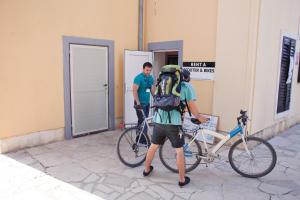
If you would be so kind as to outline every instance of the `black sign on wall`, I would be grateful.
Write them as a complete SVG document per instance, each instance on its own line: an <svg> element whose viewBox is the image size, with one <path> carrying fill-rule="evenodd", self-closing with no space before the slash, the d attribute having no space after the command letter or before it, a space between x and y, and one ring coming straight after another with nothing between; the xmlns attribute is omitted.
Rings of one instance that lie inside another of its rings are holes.
<svg viewBox="0 0 300 200"><path fill-rule="evenodd" d="M191 79L198 80L213 80L214 78L215 66L215 62L183 62L183 68L189 70L191 73Z"/></svg>
<svg viewBox="0 0 300 200"><path fill-rule="evenodd" d="M183 62L183 66L186 67L208 67L215 68L215 62Z"/></svg>

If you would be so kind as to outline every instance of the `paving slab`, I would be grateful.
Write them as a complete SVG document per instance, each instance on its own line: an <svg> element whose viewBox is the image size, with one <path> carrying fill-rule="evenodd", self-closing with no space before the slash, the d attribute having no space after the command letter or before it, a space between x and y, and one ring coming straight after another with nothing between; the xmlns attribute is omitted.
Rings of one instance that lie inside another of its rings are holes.
<svg viewBox="0 0 300 200"><path fill-rule="evenodd" d="M188 174L191 178L191 183L182 189L178 185L178 174L173 173L166 169L161 163L157 154L153 162L154 170L150 176L145 178L142 176L143 166L132 168L123 165L119 160L116 153L116 144L121 133L120 130L106 132L40 146L6 154L2 156L13 158L16 163L26 164L28 168L41 173L41 177L36 178L43 180L45 176L52 176L70 186L93 196L109 200L165 199L176 200L182 199L233 200L237 199L250 200L287 200L300 199L300 144L300 125L297 125L275 137L270 140L270 143L274 145L278 157L277 164L273 171L264 177L257 179L251 179L243 177L236 173L231 167L228 161L228 147L225 146L220 153L220 158L208 166L200 165L193 171ZM41 183L40 188L36 192L19 182L14 181L14 176L23 176L23 180L34 181L32 177L17 172L10 177L2 175L0 180L0 184L5 181L6 184L0 190L7 196L11 195L20 198L12 188L19 188L25 193L32 192L33 197L44 199L57 199L71 195L69 192L62 192L61 197L53 185L47 186L47 181ZM42 191L50 191L54 190L51 195L47 195Z"/></svg>
<svg viewBox="0 0 300 200"><path fill-rule="evenodd" d="M103 200L102 198L94 195L88 192L78 188L59 180L52 177L42 172L32 168L19 162L12 159L4 155L0 155L0 199L7 200L26 200L32 199L55 200L64 200L68 199L77 200Z"/></svg>

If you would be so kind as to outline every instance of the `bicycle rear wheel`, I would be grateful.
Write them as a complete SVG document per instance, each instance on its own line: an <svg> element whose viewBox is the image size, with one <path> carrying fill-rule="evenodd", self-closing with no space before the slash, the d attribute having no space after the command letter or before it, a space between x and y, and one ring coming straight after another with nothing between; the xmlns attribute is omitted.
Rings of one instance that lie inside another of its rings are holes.
<svg viewBox="0 0 300 200"><path fill-rule="evenodd" d="M230 149L228 155L230 164L235 171L241 175L245 177L252 178L256 178L264 176L271 172L275 166L277 158L276 153L273 147L266 141L260 138L254 137L245 138L247 146L249 150L249 154L246 150L242 139L240 139L233 144Z"/></svg>
<svg viewBox="0 0 300 200"><path fill-rule="evenodd" d="M117 153L119 158L121 162L127 166L132 167L136 167L140 165L145 161L148 148L150 145L150 140L148 136L143 133L141 133L141 129L137 127L131 127L133 128L126 129L121 135L118 141L117 146ZM144 137L143 141L141 141L141 137Z"/></svg>
<svg viewBox="0 0 300 200"><path fill-rule="evenodd" d="M183 148L184 148L185 162L185 166L186 172L189 172L195 169L199 164L201 160L200 155L202 155L202 150L200 145L197 140L194 140L191 144L193 137L190 135L185 134L185 144ZM176 163L176 152L174 148L172 147L171 142L167 139L164 144L160 147L159 152L159 156L162 163L166 168L173 172L178 173L178 169Z"/></svg>

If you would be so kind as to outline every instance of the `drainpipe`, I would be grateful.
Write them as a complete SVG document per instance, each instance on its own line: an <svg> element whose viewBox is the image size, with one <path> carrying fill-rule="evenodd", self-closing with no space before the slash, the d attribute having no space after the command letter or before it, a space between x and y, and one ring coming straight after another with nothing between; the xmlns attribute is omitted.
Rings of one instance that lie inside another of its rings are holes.
<svg viewBox="0 0 300 200"><path fill-rule="evenodd" d="M139 18L138 33L138 50L141 51L143 50L143 5L144 1L143 0L139 0Z"/></svg>

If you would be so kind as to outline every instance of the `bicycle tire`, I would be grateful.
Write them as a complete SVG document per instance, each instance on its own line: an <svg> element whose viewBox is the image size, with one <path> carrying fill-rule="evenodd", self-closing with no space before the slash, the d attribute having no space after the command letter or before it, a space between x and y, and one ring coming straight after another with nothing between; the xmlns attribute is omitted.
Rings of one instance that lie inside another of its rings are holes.
<svg viewBox="0 0 300 200"><path fill-rule="evenodd" d="M178 171L176 163L176 154L175 150L171 145L170 141L167 139L164 144L164 145L161 146L159 150L159 156L162 163L166 168L173 172L178 173ZM187 160L188 158L186 154L188 150L184 150L185 156L185 165L186 163L185 170L187 172L189 172L195 169L200 163L201 159L198 155L202 155L202 150L200 145L198 141L196 140L194 140L192 144L189 146L194 146L195 149L196 147L196 152L193 151L191 155L194 159L191 164L187 164ZM173 155L170 157L172 158L167 159L166 152L166 151L170 150L173 150ZM191 135L185 134L185 140L187 139L190 141L194 138ZM185 144L188 144L189 142L185 142ZM169 160L171 161L166 161ZM172 164L169 163L171 162Z"/></svg>
<svg viewBox="0 0 300 200"><path fill-rule="evenodd" d="M135 136L136 138L136 133L140 133L140 128L136 127L133 127L126 129L121 135L118 140L117 147L117 154L119 158L120 161L125 165L133 168L139 166L145 161L148 148L150 145L150 140L148 136L143 133L141 133L145 136L147 144L139 144L136 141ZM129 145L123 148L123 142L127 142ZM133 155L128 155L128 158L124 157L128 154L132 154ZM143 151L145 152L139 152L141 149L145 150ZM137 156L139 154L137 153L141 153L141 155ZM138 157L140 158L138 159L134 159ZM128 159L132 159L132 161L130 160Z"/></svg>
<svg viewBox="0 0 300 200"><path fill-rule="evenodd" d="M263 139L256 137L249 137L247 138L246 139L247 145L251 154L252 158L250 158L246 151L242 152L246 155L245 157L249 159L250 160L249 165L248 167L252 166L252 171L254 166L255 165L259 166L258 165L255 160L257 158L261 158L258 156L261 151L265 148L270 154L270 162L267 163L268 168L267 166L264 170L254 173L249 173L244 170L238 166L236 162L235 163L236 158L234 154L242 151L242 149L237 146L244 143L243 142L241 138L233 144L230 149L228 154L229 162L232 168L239 174L245 177L250 178L256 178L264 176L271 172L275 166L277 161L277 158L276 153L272 145ZM247 161L243 161L242 163L247 165ZM243 156L241 152L238 156ZM254 144L249 145L249 144L254 142ZM254 154L254 151L258 151L256 152ZM261 161L261 163L265 163L263 162ZM260 157L263 158L265 157Z"/></svg>

